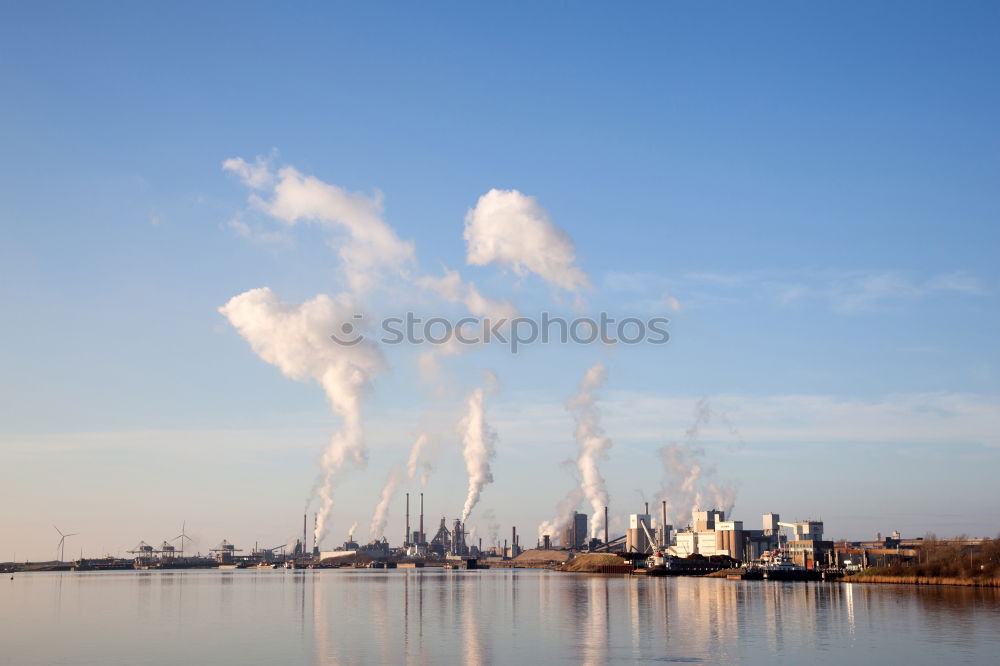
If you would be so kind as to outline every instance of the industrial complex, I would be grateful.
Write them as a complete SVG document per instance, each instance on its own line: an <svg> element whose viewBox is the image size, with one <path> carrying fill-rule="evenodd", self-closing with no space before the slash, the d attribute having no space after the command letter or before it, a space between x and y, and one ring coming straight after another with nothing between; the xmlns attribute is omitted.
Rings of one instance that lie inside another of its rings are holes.
<svg viewBox="0 0 1000 666"><path fill-rule="evenodd" d="M516 526L511 528L508 539L484 545L480 537L472 544L462 520L442 517L426 532L424 493L420 493L413 525L409 493L405 494L405 531L397 545L384 537L359 544L351 533L337 549L325 550L317 543L314 530L311 544L308 515L302 516L302 534L287 544L245 550L224 539L206 554L185 552L191 541L183 525L179 535L154 546L142 541L127 552L129 557L80 558L70 562L63 561L66 535L59 530L58 561L0 564L5 571L215 568L416 568L428 566L470 569L498 567L545 567L608 573L646 573L654 575L703 575L719 571L750 578L815 579L857 571L863 568L919 561L924 539L903 539L899 533L862 542L833 541L825 538L822 520L782 521L778 513L763 513L759 528L750 528L741 520L728 519L723 509L693 509L689 523L680 528L668 523L668 502L661 502L657 517L646 502L641 513L629 514L625 534L611 535L607 507L595 518L575 511L560 522L559 534L540 534L534 547L523 548ZM949 542L974 553L987 539L963 539Z"/></svg>

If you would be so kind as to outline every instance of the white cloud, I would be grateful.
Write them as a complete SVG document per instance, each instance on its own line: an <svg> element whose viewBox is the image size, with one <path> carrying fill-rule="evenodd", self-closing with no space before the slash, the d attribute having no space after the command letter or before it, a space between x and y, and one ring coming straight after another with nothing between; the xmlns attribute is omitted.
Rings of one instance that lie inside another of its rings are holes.
<svg viewBox="0 0 1000 666"><path fill-rule="evenodd" d="M589 285L587 276L575 263L575 247L569 235L552 223L546 210L532 197L515 190L501 190L493 189L482 196L466 216L464 237L467 243L467 262L472 265L486 265L494 263L509 267L519 275L534 273L553 285L569 291L576 291Z"/></svg>
<svg viewBox="0 0 1000 666"><path fill-rule="evenodd" d="M399 238L391 226L382 219L381 195L367 196L302 174L291 166L282 167L276 174L270 169L270 160L258 157L252 165L239 157L224 160L224 168L239 175L245 184L256 191L249 196L252 206L291 226L301 221L318 224L328 229L344 232L345 236L332 239L331 244L341 257L344 273L349 285L356 291L363 291L371 287L386 269L403 274L414 258L413 244Z"/></svg>
<svg viewBox="0 0 1000 666"><path fill-rule="evenodd" d="M471 282L464 281L457 271L444 268L444 273L442 277L426 276L419 280L419 285L433 292L446 301L452 303L462 303L471 314L478 317L487 317L493 320L505 319L509 320L518 316L518 311L509 301L499 301L483 296L476 286Z"/></svg>
<svg viewBox="0 0 1000 666"><path fill-rule="evenodd" d="M274 182L274 176L271 170L271 159L257 156L252 164L239 157L226 159L223 163L223 169L238 175L244 184L254 190L260 190L268 187Z"/></svg>

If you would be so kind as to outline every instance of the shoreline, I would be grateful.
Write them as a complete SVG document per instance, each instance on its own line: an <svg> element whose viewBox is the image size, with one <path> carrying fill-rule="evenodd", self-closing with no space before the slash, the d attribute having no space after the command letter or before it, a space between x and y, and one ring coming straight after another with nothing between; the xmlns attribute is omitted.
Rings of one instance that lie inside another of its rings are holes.
<svg viewBox="0 0 1000 666"><path fill-rule="evenodd" d="M846 583L885 584L902 584L924 586L934 585L939 586L960 586L967 587L1000 588L1000 579L992 578L979 579L973 578L934 577L922 576L886 576L882 575L862 576L855 575L842 578L839 582Z"/></svg>

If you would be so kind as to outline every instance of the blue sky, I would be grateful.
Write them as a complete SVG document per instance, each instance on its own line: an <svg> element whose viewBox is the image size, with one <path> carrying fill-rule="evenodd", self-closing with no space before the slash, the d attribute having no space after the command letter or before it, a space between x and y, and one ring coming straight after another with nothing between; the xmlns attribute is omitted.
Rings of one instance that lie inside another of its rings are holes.
<svg viewBox="0 0 1000 666"><path fill-rule="evenodd" d="M499 437L492 475L472 520L485 536L489 519L531 536L576 482L565 461L576 458L572 417L564 408L588 366L600 360L609 374L596 399L613 446L602 466L616 516L635 511L642 497L656 501L663 478L657 450L686 436L698 400L707 399L717 417L697 443L714 482L736 489L736 515L756 527L761 511L824 518L830 535L859 538L881 531L995 534L1000 528L993 478L1000 462L997 330L1000 84L995 3L897 3L838 6L659 3L629 7L551 3L476 7L458 3L412 6L192 4L161 8L111 4L7 4L0 26L0 225L0 289L4 313L0 353L0 450L4 450L1 558L51 555L53 522L82 534L77 545L92 553L173 536L182 519L195 526L204 549L221 540L282 542L291 535L318 470L316 459L339 424L316 383L292 381L257 356L217 309L239 293L266 285L288 303L346 289L333 238L317 226L285 224L252 208L247 187L221 166L228 157L264 158L350 191L383 195L383 220L416 250L411 275L437 275L443 265L526 314L548 309L572 315L574 295L509 267L467 265L464 216L492 187L531 194L574 243L576 263L592 283L582 294L588 312L653 315L673 296L670 344L659 348L535 347L514 358L495 347L444 360L444 377L431 387L420 375L416 349L386 350L387 368L364 403L368 468L347 471L337 485L330 544L357 521L364 537L388 469L405 458L423 418L436 421L439 449L427 492L429 514L455 516L467 485L454 421L485 368L496 371L501 389L489 399L488 416ZM365 298L383 316L409 306L460 317L462 308L393 286ZM390 538L402 531L399 500L388 523Z"/></svg>

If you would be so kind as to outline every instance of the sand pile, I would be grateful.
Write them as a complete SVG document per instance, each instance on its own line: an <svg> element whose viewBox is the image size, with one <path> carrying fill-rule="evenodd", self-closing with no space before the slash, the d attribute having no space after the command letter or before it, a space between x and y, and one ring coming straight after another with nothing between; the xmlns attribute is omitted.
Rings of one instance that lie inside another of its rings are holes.
<svg viewBox="0 0 1000 666"><path fill-rule="evenodd" d="M595 573L600 572L601 567L610 566L623 566L628 563L618 556L611 554L593 553L591 554L583 554L576 557L571 561L559 568L563 571L576 572Z"/></svg>
<svg viewBox="0 0 1000 666"><path fill-rule="evenodd" d="M373 561L372 557L365 553L352 553L323 559L321 563L325 566L361 565L365 565Z"/></svg>
<svg viewBox="0 0 1000 666"><path fill-rule="evenodd" d="M571 551L559 550L551 550L533 549L525 551L511 561L518 566L541 566L551 564L559 564L567 562L575 555Z"/></svg>

